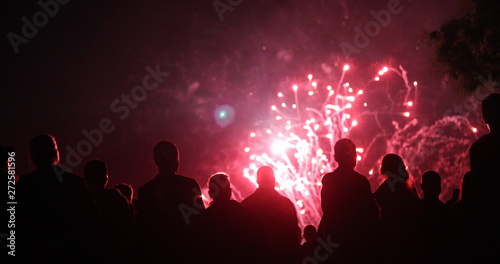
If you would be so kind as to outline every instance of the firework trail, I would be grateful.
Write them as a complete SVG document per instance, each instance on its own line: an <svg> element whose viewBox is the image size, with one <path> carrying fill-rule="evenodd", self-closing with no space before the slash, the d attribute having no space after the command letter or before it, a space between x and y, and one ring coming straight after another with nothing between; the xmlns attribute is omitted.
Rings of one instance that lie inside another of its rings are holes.
<svg viewBox="0 0 500 264"><path fill-rule="evenodd" d="M301 228L308 224L318 225L322 215L320 201L321 179L324 174L333 170L333 146L338 139L364 136L366 144L357 146L357 168L370 179L379 176L376 169L384 153L397 153L403 157L413 173L420 175L426 167L447 165L446 173L454 173L455 177L444 179L444 192L456 187L457 180L465 172L466 166L450 167L465 161L467 155L446 155L451 151L462 151L470 145L475 136L467 119L462 117L444 117L431 126L420 127L417 119L412 117L412 111L418 99L418 83L409 81L405 70L402 66L398 68L384 67L373 76L365 87L380 81L390 74L402 80L403 85L396 85L396 92L387 92L384 106L374 109L368 107L365 89L354 88L346 81L350 66L344 65L339 80L335 86L323 83L310 74L302 82L290 85L289 90L277 92L277 104L270 106L274 116L268 127L250 133L248 142L244 150L249 156L249 166L243 170L243 175L257 187L256 172L261 165L271 165L275 170L277 191L288 198L294 203L299 214L299 224ZM391 123L381 121L381 116L391 119ZM363 122L370 122L377 125L363 126ZM433 160L432 165L427 160Z"/></svg>

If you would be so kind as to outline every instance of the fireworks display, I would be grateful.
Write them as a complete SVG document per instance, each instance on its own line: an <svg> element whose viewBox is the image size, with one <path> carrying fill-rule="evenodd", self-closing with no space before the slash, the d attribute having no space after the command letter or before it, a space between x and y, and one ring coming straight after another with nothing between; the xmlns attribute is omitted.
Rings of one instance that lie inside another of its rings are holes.
<svg viewBox="0 0 500 264"><path fill-rule="evenodd" d="M193 6L190 2L176 1L151 2L138 5L110 5L97 9L91 2L76 8L64 8L52 29L40 29L35 41L17 43L20 52L10 49L5 85L10 97L4 109L17 109L10 126L20 128L3 131L2 143L14 146L21 152L28 150L28 139L43 131L51 132L60 140L61 162L78 174L89 159L105 159L112 171L109 185L126 182L137 190L153 177L157 169L152 157L152 148L160 139L172 140L180 147L181 159L180 174L196 179L203 190L205 205L211 200L206 193L207 177L217 171L227 172L231 176L234 200L242 201L256 188L256 170L262 165L271 165L275 170L278 191L296 205L301 227L309 223L317 225L322 214L320 205L321 177L336 168L332 150L337 139L348 137L356 143L358 158L356 170L367 177L374 192L380 183L379 164L386 153L395 153L403 157L418 191L420 176L425 170L436 170L443 178L441 201L447 201L469 167L467 151L471 144L487 131L479 110L480 98L465 99L448 79L432 74L437 71L427 65L433 50L421 39L422 33L436 29L455 12L455 0L401 3L401 14L391 14L375 35L358 42L365 29L379 20L372 15L386 12L388 1L288 1L285 10L281 1L247 1L224 13L224 22L211 3ZM33 18L33 10L41 10L35 2L31 8L11 0L9 32L22 35L21 17ZM85 131L100 129L101 120L113 121L110 131L84 155L75 156L73 152L83 142L89 142ZM145 93L141 86L160 79L150 78L147 66L163 77L159 84ZM470 76L473 80L492 82L490 91L498 88L495 75ZM18 161L19 175L30 172L29 160L25 156ZM350 45L357 50L346 59L344 45ZM90 24L80 14L95 18ZM118 108L110 107L118 99Z"/></svg>
<svg viewBox="0 0 500 264"><path fill-rule="evenodd" d="M333 148L336 141L342 138L352 138L357 145L358 163L356 170L367 176L374 188L378 187L379 176L378 167L380 159L387 153L401 154L416 182L423 171L433 168L443 175L443 194L447 194L457 187L457 183L466 170L467 149L473 141L477 129L471 126L467 118L458 116L444 117L429 126L420 125L418 119L414 117L414 110L418 101L418 81L409 81L405 68L382 67L361 89L348 82L352 75L350 65L344 65L339 80L333 85L321 81L310 74L300 82L290 85L289 89L278 92L275 99L276 103L269 107L274 117L267 125L250 133L248 142L243 151L247 153L249 158L249 166L243 170L244 176L257 187L256 175L257 169L264 164L274 167L277 185L275 189L294 203L299 214L299 225L303 227L308 224L318 225L322 215L320 201L321 179L324 174L333 170L335 166ZM377 105L370 107L371 88L380 90L381 86L387 89L385 99ZM384 85L380 84L384 78L395 78L399 81Z"/></svg>

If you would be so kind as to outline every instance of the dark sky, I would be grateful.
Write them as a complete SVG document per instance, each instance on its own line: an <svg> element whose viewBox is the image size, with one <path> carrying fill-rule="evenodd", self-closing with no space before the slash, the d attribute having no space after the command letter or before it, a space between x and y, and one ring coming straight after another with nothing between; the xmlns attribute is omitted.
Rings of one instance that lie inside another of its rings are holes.
<svg viewBox="0 0 500 264"><path fill-rule="evenodd" d="M269 106L278 89L311 72L322 72L322 64L337 69L346 62L357 68L360 79L365 78L384 65L404 65L413 79L419 80L423 97L431 95L436 100L425 105L426 111L442 112L454 102L463 100L441 84L441 80L432 74L428 64L430 50L421 39L424 32L434 29L456 11L456 1L404 0L399 2L400 13L391 15L390 21L358 52L346 58L339 45L344 42L353 45L356 34L355 27L364 28L375 17L370 13L388 9L388 0L367 1L363 0L314 1L274 0L243 1L222 15L222 22L211 1L70 1L66 4L58 4L58 8L26 43L19 44L17 54L7 36L12 33L22 36L23 16L32 22L34 16L44 9L35 1L2 1L3 37L0 102L2 130L0 144L13 146L19 159L17 172L22 175L30 170L26 155L30 139L40 133L50 133L56 137L61 153L61 162L68 165L68 149L76 149L86 138L83 132L97 130L102 119L110 120L115 130L103 135L102 142L93 146L88 155L73 160L75 173L81 174L84 163L94 158L101 158L109 164L111 186L121 182L131 183L136 189L154 176L155 170L151 154L154 144L162 139L170 139L179 145L181 156L181 174L196 178L203 186L209 175L218 171L227 171L236 183L240 180L245 158L241 150L249 132L269 118ZM132 109L126 117L111 108L112 102L131 92L148 73L146 66L170 73ZM213 112L219 104L231 104L235 109L236 116L233 123L224 128L214 123ZM433 122L422 109L422 122ZM339 77L332 73L331 80Z"/></svg>

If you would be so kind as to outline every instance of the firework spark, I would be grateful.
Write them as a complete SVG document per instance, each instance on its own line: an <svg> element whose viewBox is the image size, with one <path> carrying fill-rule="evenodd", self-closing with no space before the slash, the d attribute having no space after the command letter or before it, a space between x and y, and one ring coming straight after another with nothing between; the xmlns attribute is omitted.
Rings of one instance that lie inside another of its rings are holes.
<svg viewBox="0 0 500 264"><path fill-rule="evenodd" d="M248 143L244 148L250 159L249 166L243 170L243 175L257 187L256 172L261 165L271 165L275 170L277 184L276 189L294 203L299 214L299 225L303 227L308 224L318 225L322 215L320 201L321 181L322 175L333 170L333 147L336 141L342 138L351 138L356 129L356 137L363 134L365 145L357 145L358 168L370 168L365 172L369 179L378 176L376 168L383 154L391 152L400 154L404 158L419 155L424 144L453 145L457 149L467 147L470 141L460 139L459 134L468 129L471 134L474 130L465 118L453 117L441 120L432 126L415 129L418 122L413 113L418 100L418 82L409 82L406 70L402 67L396 68L384 67L377 72L363 89L357 88L346 81L348 72L352 70L349 65L344 65L338 83L334 87L315 78L313 74L309 74L304 81L291 85L289 90L278 92L276 96L277 103L269 107L274 116L268 127L250 133ZM389 75L395 76L403 81L403 85L397 85L395 92L387 92L386 105L377 109L368 108L367 88L373 87ZM443 128L453 126L457 134L449 142ZM381 153L375 146L381 139L384 143L384 148ZM416 166L418 174L422 172L423 162L416 164L408 164ZM388 116L391 122L380 122L380 115ZM365 157L370 155L378 157L365 163ZM409 137L408 133L415 133L415 137ZM368 121L375 125L365 125ZM459 161L463 161L463 157L458 157ZM442 158L443 163L450 162ZM431 138L438 140L431 142Z"/></svg>

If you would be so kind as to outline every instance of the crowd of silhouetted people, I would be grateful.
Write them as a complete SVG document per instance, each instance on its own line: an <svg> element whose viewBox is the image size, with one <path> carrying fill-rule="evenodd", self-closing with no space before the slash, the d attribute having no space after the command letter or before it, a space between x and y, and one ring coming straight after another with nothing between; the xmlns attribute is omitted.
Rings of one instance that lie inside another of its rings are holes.
<svg viewBox="0 0 500 264"><path fill-rule="evenodd" d="M205 207L200 186L195 179L178 175L180 159L178 147L169 140L159 141L152 150L158 172L152 179L139 188L136 196L131 185L124 183L108 188L108 168L106 162L98 159L85 163L82 176L67 172L58 166L59 154L56 140L51 134L41 134L34 137L28 146L30 159L35 168L30 172L16 179L15 243L16 259L25 263L263 263L275 264L316 263L420 263L424 264L455 263L500 263L500 106L500 94L491 94L481 102L483 118L491 131L470 145L470 170L463 176L460 188L449 201L440 201L442 180L438 168L424 172L420 178L421 197L414 185L402 156L390 153L383 156L379 169L384 180L373 193L368 178L354 170L357 162L356 145L352 140L345 138L337 141L333 148L336 169L322 177L321 202L322 217L320 223L299 227L296 206L287 198L276 191L275 172L272 166L262 166L257 171L257 190L240 202L232 199L230 176L222 172L211 175L207 184L210 203ZM1 171L3 179L8 177L7 168L8 148L1 147ZM5 243L6 225L10 216L6 214L0 232ZM2 200L2 213L7 212L7 200ZM7 190L6 179L2 184L2 189Z"/></svg>

